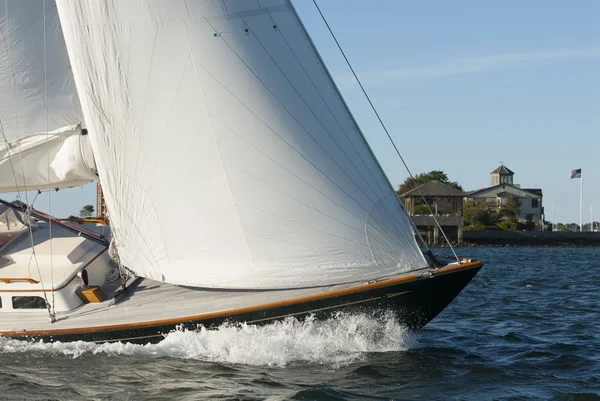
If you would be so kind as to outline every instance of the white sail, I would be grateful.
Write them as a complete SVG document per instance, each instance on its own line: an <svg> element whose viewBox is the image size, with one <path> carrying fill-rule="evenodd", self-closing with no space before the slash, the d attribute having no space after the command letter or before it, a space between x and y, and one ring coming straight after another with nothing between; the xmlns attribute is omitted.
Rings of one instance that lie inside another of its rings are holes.
<svg viewBox="0 0 600 401"><path fill-rule="evenodd" d="M58 9L99 172L121 261L141 276L184 285L223 288L260 289L321 285L371 279L423 267L427 264L417 244L408 218L344 103L290 4L285 0L223 1L200 1L58 0Z"/></svg>
<svg viewBox="0 0 600 401"><path fill-rule="evenodd" d="M35 134L7 143L0 143L0 193L72 187L84 185L96 179L94 159L89 141L89 136L83 135L80 125L58 129L54 131Z"/></svg>
<svg viewBox="0 0 600 401"><path fill-rule="evenodd" d="M84 184L96 178L92 171L94 162L87 140L81 138L81 129L75 126L83 122L83 117L56 8L54 1L37 1L7 0L0 3L0 192L6 192L50 188L60 188ZM77 149L75 143L88 146ZM88 167L82 161L87 156Z"/></svg>

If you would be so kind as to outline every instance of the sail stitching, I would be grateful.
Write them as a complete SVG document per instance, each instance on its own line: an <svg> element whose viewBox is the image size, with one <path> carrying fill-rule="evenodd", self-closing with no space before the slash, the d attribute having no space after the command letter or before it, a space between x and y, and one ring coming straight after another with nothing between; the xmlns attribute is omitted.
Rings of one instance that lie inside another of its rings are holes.
<svg viewBox="0 0 600 401"><path fill-rule="evenodd" d="M19 145L19 153L21 161L21 168L23 183L23 189L27 203L29 204L27 191L26 180L24 170L23 156L20 148L21 142L18 125L18 117L14 89L15 82L16 82L12 59L12 52L8 19L9 15L8 0L5 0L5 15L6 21L5 25L8 31L5 36L0 28L0 33L7 52L9 66L12 79L11 91L15 116L15 124L16 128L15 131L17 135L17 142ZM42 290L44 290L44 285L39 266L39 264L35 250L35 245L33 239L33 231L28 217L27 221L28 233L31 244L32 254L29 264L32 257L35 261L38 273L40 277L40 283L42 287ZM47 297L45 291L44 296L48 312L51 314ZM20 192L18 192L19 198L20 196ZM37 198L37 194L34 200Z"/></svg>
<svg viewBox="0 0 600 401"><path fill-rule="evenodd" d="M19 154L21 162L21 171L23 183L23 190L27 204L29 203L28 198L25 174L24 169L23 157L20 146L20 136L18 124L18 117L14 90L14 86L16 82L16 76L13 68L12 55L11 38L10 40L9 13L8 0L5 0L5 16L6 22L5 24L7 32L5 34L1 28L0 32L5 49L7 53L9 68L11 76L11 89L15 119L15 129L19 146ZM22 196L18 190L18 197Z"/></svg>
<svg viewBox="0 0 600 401"><path fill-rule="evenodd" d="M184 26L188 43L190 55L192 56L192 60L200 88L203 93L202 97L211 125L212 126L211 114L204 95L204 89L202 85L202 79L201 74L196 67L196 66L201 64L194 58L193 48L190 37L187 24L184 21ZM259 282L256 280L255 260L251 249L249 243L246 231L243 224L240 214L237 207L233 207L237 216L241 231L244 236L246 248L251 260L251 267L253 272L252 276L256 284ZM227 172L219 144L214 132L214 127L212 131L213 138L217 147L220 159L223 166L224 172L231 197L234 204L236 203L234 197L233 191L230 180L227 177ZM191 18L186 0L184 0L184 4L189 17Z"/></svg>
<svg viewBox="0 0 600 401"><path fill-rule="evenodd" d="M326 107L332 117L351 145L356 154L360 159L365 168L382 191L386 191L388 187L382 187L380 182L373 174L372 170L368 166L362 155L358 150L352 141L329 105L325 100L318 88L306 70L304 66L291 46L283 33L283 29L276 29L284 41L300 67L315 90L321 100ZM275 25L276 23L270 11L268 14Z"/></svg>
<svg viewBox="0 0 600 401"><path fill-rule="evenodd" d="M380 182L374 175L371 168L369 169L364 159L360 153L356 148L353 141L349 137L347 133L343 128L341 124L327 103L322 96L322 95L287 40L281 29L277 29L277 30L309 81L310 81L313 87L337 124L352 147L373 179L373 181L376 181L380 190L384 192L389 191L389 188L382 187ZM334 139L335 142L351 164L369 186L375 194L375 191L368 181L363 175L358 167L353 163L351 158L345 153L337 141ZM393 210L391 210L386 202L384 206L391 216L393 216L397 223L401 224L400 220L399 220ZM319 121L325 130L329 133L324 124L315 114L311 107L310 107L303 98L304 102ZM277 25L273 17L269 11L268 14L274 24ZM374 206L381 202L383 198L379 198L377 202L373 202ZM352 120L353 126L358 129L353 119ZM298 92L298 96L302 97ZM384 176L383 180L387 180ZM257 41L260 41L257 36ZM392 188L392 193L395 193ZM265 49L267 53L269 52ZM276 64L274 60L272 61Z"/></svg>
<svg viewBox="0 0 600 401"><path fill-rule="evenodd" d="M252 34L263 50L285 79L306 107L335 144L340 151L354 168L375 195L375 190L362 174L355 164L353 163L351 159L325 125L321 119L308 104L304 98L282 69L257 36L252 29L248 29ZM364 191L356 183L350 175L335 162L336 165L350 180L372 203L376 203L376 200L374 200ZM314 138L307 130L305 130L311 137L332 160L334 160ZM249 27L249 25L244 18L240 16L245 25ZM298 120L294 117L298 123Z"/></svg>
<svg viewBox="0 0 600 401"><path fill-rule="evenodd" d="M279 166L325 197L338 205L361 221L363 221L363 219L345 208L303 180L281 165L250 143L220 120L215 117L212 117L229 130L233 134L249 145L251 147L255 149ZM245 174L266 185L289 198L316 211L317 212L353 229L363 234L363 231L357 229L338 220L311 206L304 203L297 199L278 190L267 183L248 173L246 171L238 170ZM389 241L375 226L369 225L380 238L393 248L395 248L394 244ZM309 227L321 232L337 237L346 241L350 241L331 233L311 227ZM385 246L385 244L378 240L373 238L380 246ZM286 217L269 212L269 214L286 219ZM378 265L378 264L373 254L373 259L375 264ZM386 232L390 232L390 230L381 226ZM365 219L365 227L368 223Z"/></svg>
<svg viewBox="0 0 600 401"><path fill-rule="evenodd" d="M228 129L233 134L251 147L255 149L270 160L305 184L336 204L361 221L363 219L354 214L317 189L299 177L271 158L259 149L247 141L240 135L234 131L223 122L213 117L216 120ZM274 190L287 197L301 204L314 210L320 214L338 222L356 231L361 232L361 231L327 214L316 208L305 203L294 197L283 192L264 181L245 171L239 170L241 172L268 186ZM335 235L330 233L328 234Z"/></svg>
<svg viewBox="0 0 600 401"><path fill-rule="evenodd" d="M358 83L362 91L372 108L381 125L405 167L411 177L414 181L415 179L391 136L368 95L362 84L342 49L338 41L315 0L313 2L334 40L338 48L342 54L354 77ZM439 222L433 213L430 206L426 201L423 195L419 192L423 200L427 206L436 224L442 233L452 252L456 260L460 262L460 257L459 259L444 231ZM430 256L435 260L432 253L430 251ZM420 234L417 229L417 233L420 237Z"/></svg>
<svg viewBox="0 0 600 401"><path fill-rule="evenodd" d="M144 104L142 112L141 121L145 121L145 113L148 101L148 89L150 84L150 80L152 73L153 61L154 63L155 49L157 40L159 25L156 25L155 35L154 35L151 59L148 68L148 74L146 82L146 92L144 98ZM141 142L138 137L137 146L137 154L133 180L137 182L138 176L138 170L139 160L141 159L140 154L142 149ZM143 130L143 127L139 128Z"/></svg>
<svg viewBox="0 0 600 401"><path fill-rule="evenodd" d="M223 41L242 63L245 65L249 72L253 75L278 103L302 129L305 132L311 137L329 158L339 167L339 166L314 138L311 135L289 110L281 103L273 93L262 81L256 74L231 46L222 37ZM306 157L296 150L301 156L306 160L329 181L346 195L357 205L364 210L368 210L357 201L338 184L332 180L329 176L324 173L311 162ZM272 129L270 129L293 149L295 149L277 133ZM207 19L203 17L213 30L214 28ZM264 121L255 114L255 116L261 120L264 124ZM206 70L203 66L202 68Z"/></svg>
<svg viewBox="0 0 600 401"><path fill-rule="evenodd" d="M302 154L283 138L272 128L249 108L223 84L206 69L206 68L196 61L196 62L205 72L208 75L227 91L234 98L251 113L260 121L272 132L277 136L293 150L300 156L308 162L314 169L327 178L327 176L302 155ZM357 215L346 208L342 205L326 195L313 186L308 183L292 172L265 154L269 159L273 161L291 174L296 177L301 181L305 183L316 191L324 196L339 206L344 210L361 220L363 219ZM257 148L253 145L246 141L250 145L264 154L261 150ZM363 206L359 205L363 210L367 211Z"/></svg>
<svg viewBox="0 0 600 401"><path fill-rule="evenodd" d="M176 89L169 113L166 120L164 130L162 134L159 149L162 149L163 144L168 128L169 122L175 106L176 100L180 90L188 65L190 61L190 54L188 54L185 65L184 65L178 85ZM157 162L161 153L157 152L156 156L153 162L152 167L149 171L154 171L156 167Z"/></svg>

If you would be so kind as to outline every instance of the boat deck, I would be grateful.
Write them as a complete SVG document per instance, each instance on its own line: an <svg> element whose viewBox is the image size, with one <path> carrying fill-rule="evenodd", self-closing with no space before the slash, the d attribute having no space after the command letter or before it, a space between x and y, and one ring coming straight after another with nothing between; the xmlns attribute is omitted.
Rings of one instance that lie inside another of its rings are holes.
<svg viewBox="0 0 600 401"><path fill-rule="evenodd" d="M131 288L115 300L109 300L102 303L89 303L69 312L57 313L57 322L49 323L47 310L34 310L0 313L0 332L52 330L130 325L132 324L141 325L153 322L207 314L220 314L227 311L285 301L366 284L361 282L331 286L282 290L242 291L198 289L184 287L143 279L135 287Z"/></svg>

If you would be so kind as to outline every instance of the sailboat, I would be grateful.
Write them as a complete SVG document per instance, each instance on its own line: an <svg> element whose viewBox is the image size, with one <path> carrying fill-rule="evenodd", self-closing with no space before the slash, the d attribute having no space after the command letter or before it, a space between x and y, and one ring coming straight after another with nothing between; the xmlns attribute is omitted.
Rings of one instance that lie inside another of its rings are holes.
<svg viewBox="0 0 600 401"><path fill-rule="evenodd" d="M392 311L409 328L420 329L439 313L461 292L482 266L482 261L435 256L426 246L378 162L289 0L111 1L66 0L26 2L8 0L1 16L5 46L1 49L3 86L0 106L4 143L0 149L0 192L65 188L100 179L111 225L67 223L35 210L30 203L1 203L18 216L20 231L0 247L0 336L42 341L160 342L171 330L218 326L224 322L262 324L291 317L326 317L339 311Z"/></svg>

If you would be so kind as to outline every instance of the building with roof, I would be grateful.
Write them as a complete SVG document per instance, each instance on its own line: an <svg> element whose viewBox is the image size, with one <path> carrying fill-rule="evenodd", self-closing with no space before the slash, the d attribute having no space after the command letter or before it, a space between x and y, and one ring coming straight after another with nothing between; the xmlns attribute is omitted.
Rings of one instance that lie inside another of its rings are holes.
<svg viewBox="0 0 600 401"><path fill-rule="evenodd" d="M490 173L491 175L491 186L495 186L501 184L506 184L513 185L513 180L514 172L503 165L502 165Z"/></svg>
<svg viewBox="0 0 600 401"><path fill-rule="evenodd" d="M462 243L463 229L463 201L467 194L453 187L436 180L434 181L429 181L411 190L399 195L403 202L406 210L421 233L422 236L431 244L439 244L440 231L435 221L436 219L448 237L458 243ZM431 212L427 206L431 207Z"/></svg>
<svg viewBox="0 0 600 401"><path fill-rule="evenodd" d="M544 220L543 193L541 189L537 188L521 188L520 185L514 183L514 172L502 165L490 173L491 177L491 186L477 190L468 193L468 198L475 199L484 199L491 204L495 204L498 209L512 197L516 198L520 205L520 211L517 217L518 220L523 221L531 220L537 225L542 225Z"/></svg>

